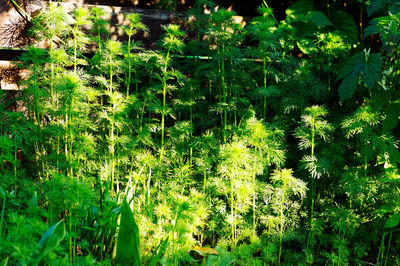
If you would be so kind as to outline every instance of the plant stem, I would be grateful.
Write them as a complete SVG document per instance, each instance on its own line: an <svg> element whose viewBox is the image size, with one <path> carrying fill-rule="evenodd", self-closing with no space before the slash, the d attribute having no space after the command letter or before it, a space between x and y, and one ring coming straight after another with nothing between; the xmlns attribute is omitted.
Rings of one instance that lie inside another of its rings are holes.
<svg viewBox="0 0 400 266"><path fill-rule="evenodd" d="M17 141L15 136L14 139L14 183L15 181L14 188L15 196L17 196L17 166L18 161L17 156Z"/></svg>
<svg viewBox="0 0 400 266"><path fill-rule="evenodd" d="M77 65L77 34L78 28L77 24L74 28L74 34L73 32L74 36L74 72L76 75Z"/></svg>
<svg viewBox="0 0 400 266"><path fill-rule="evenodd" d="M70 265L74 265L72 263L73 258L72 245L72 230L71 213L69 213L69 233L70 231L69 238L69 251Z"/></svg>
<svg viewBox="0 0 400 266"><path fill-rule="evenodd" d="M231 208L232 230L231 234L232 242L232 249L234 249L236 245L235 240L235 225L234 208L234 187L233 185L234 181L232 176L231 179Z"/></svg>
<svg viewBox="0 0 400 266"><path fill-rule="evenodd" d="M39 159L41 158L40 154L42 153L42 140L41 123L40 110L39 112L38 95L39 89L38 84L37 69L35 65L33 67L34 93L33 92L34 109L34 120L36 120L38 133L39 135L39 142L35 144L35 152L36 156L39 156L38 161L39 164ZM44 168L44 164L42 162L42 178L45 172Z"/></svg>
<svg viewBox="0 0 400 266"><path fill-rule="evenodd" d="M310 214L311 224L313 227L313 221L314 207L314 203L315 185L315 181L313 177L312 178L312 184L311 199L312 197L311 209ZM314 120L312 125L312 129L311 150L311 156L314 157L315 139L315 135Z"/></svg>
<svg viewBox="0 0 400 266"><path fill-rule="evenodd" d="M206 171L208 170L204 169L203 170L203 193L205 194L206 185L207 177L207 172Z"/></svg>
<svg viewBox="0 0 400 266"><path fill-rule="evenodd" d="M263 80L264 90L268 89L267 88L267 72L266 63L266 59L267 58L263 57ZM267 99L265 92L264 95L264 104L263 108L264 108L263 112L264 116L264 120L266 120L266 115Z"/></svg>
<svg viewBox="0 0 400 266"><path fill-rule="evenodd" d="M387 233L383 232L381 240L381 242L378 253L377 260L376 264L379 265L380 265L379 263L382 256L382 260L384 255L385 249L385 242L384 244L386 234Z"/></svg>
<svg viewBox="0 0 400 266"><path fill-rule="evenodd" d="M278 259L278 266L280 265L281 259L282 248L283 238L283 230L284 224L283 207L285 199L285 194L284 192L286 188L286 184L284 181L284 185L282 197L280 205L280 230L279 234L280 240L279 252Z"/></svg>
<svg viewBox="0 0 400 266"><path fill-rule="evenodd" d="M314 222L314 218L313 220L314 214L314 204L315 184L315 180L312 176L311 179L311 197L310 216L310 231L308 235L307 244L307 250L309 247L310 243L312 236L313 238ZM315 119L313 118L311 122L311 155L312 159L314 157L315 141Z"/></svg>
<svg viewBox="0 0 400 266"><path fill-rule="evenodd" d="M110 138L110 148L111 156L110 160L111 170L110 190L112 193L113 189L115 174L115 139L114 135L115 125L115 112L116 110L115 101L112 101L112 118L110 124L111 124L111 128L109 132ZM110 51L109 60L109 91L110 97L113 97L113 61L112 59L113 55Z"/></svg>
<svg viewBox="0 0 400 266"><path fill-rule="evenodd" d="M127 97L129 96L129 92L131 80L131 34L128 34L128 72L127 89Z"/></svg>
<svg viewBox="0 0 400 266"><path fill-rule="evenodd" d="M32 19L32 17L21 8L14 0L10 0L11 2L17 10L18 12L23 14L26 17L22 17L26 20L27 20L31 21Z"/></svg>
<svg viewBox="0 0 400 266"><path fill-rule="evenodd" d="M163 86L163 101L161 117L161 143L160 162L161 162L163 158L164 144L165 118L166 104L167 84L167 78L166 76L168 67L168 63L170 55L170 48L169 48L166 55L164 68L163 71L163 76L162 80Z"/></svg>
<svg viewBox="0 0 400 266"><path fill-rule="evenodd" d="M4 193L2 203L2 208L0 220L0 240L2 239L2 235L4 222L5 206L6 197L6 193L7 192L3 191Z"/></svg>
<svg viewBox="0 0 400 266"><path fill-rule="evenodd" d="M389 256L389 252L391 244L393 229L392 227L389 234L389 240L386 254L385 258L385 262L384 265L386 266L388 257Z"/></svg>
<svg viewBox="0 0 400 266"><path fill-rule="evenodd" d="M222 73L221 78L222 87L223 99L224 103L227 104L227 93L225 81L225 46L223 42L222 45L222 50L221 69ZM225 107L224 109L224 113L223 132L223 138L225 143L226 143L226 139L227 121L227 111Z"/></svg>
<svg viewBox="0 0 400 266"><path fill-rule="evenodd" d="M255 175L254 173L252 179L254 189L253 198L253 228L255 232L256 228L256 222L255 224L256 217L255 219L256 211L256 207L255 203L256 195L256 188L255 183L256 185L255 179Z"/></svg>

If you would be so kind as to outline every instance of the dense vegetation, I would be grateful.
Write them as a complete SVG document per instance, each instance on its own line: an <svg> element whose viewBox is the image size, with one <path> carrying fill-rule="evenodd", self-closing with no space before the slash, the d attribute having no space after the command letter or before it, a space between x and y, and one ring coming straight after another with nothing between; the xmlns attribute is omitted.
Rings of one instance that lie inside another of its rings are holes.
<svg viewBox="0 0 400 266"><path fill-rule="evenodd" d="M0 265L154 265L159 264L246 265L363 264L400 265L400 175L398 167L400 156L398 149L400 104L399 78L400 74L400 5L398 1L382 0L357 3L367 11L371 23L360 36L353 18L335 0L319 11L309 0L298 1L288 8L285 20L277 21L265 0L259 8L259 14L244 27L234 22L234 13L223 9L212 9L213 2L201 0L190 11L191 39L176 25L167 25L155 51L145 49L135 38L136 33L148 30L135 13L127 16L128 23L120 27L127 40L122 42L111 39L107 15L100 8L78 9L69 14L60 6L53 2L32 19L31 38L38 42L47 41L51 46L46 50L29 46L17 65L30 71L15 102L7 101L3 92L0 97ZM9 111L12 103L22 107L21 112ZM202 12L204 5L213 11L208 16ZM94 54L88 50L93 44L97 47Z"/></svg>

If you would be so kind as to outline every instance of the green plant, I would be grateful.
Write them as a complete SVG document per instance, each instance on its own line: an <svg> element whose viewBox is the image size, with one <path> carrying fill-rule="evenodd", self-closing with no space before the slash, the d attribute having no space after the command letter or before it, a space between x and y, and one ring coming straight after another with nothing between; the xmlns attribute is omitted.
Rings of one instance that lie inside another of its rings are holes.
<svg viewBox="0 0 400 266"><path fill-rule="evenodd" d="M2 238L3 234L4 219L5 207L6 199L6 195L2 188L0 188L0 191L2 195L2 208L0 220L0 239Z"/></svg>
<svg viewBox="0 0 400 266"><path fill-rule="evenodd" d="M44 256L45 256L51 251L58 246L61 241L62 241L66 234L65 224L63 220L61 220L55 224L48 229L38 243L39 247L39 252L38 256L36 260L36 264L38 265Z"/></svg>
<svg viewBox="0 0 400 266"><path fill-rule="evenodd" d="M266 206L265 211L269 214L262 215L261 219L267 228L268 235L273 237L276 233L279 238L279 249L278 253L277 264L280 265L283 245L283 239L285 231L294 227L299 220L299 215L297 214L301 206L298 202L293 200L294 197L301 201L305 198L307 189L306 183L299 179L293 177L293 171L289 169L281 169L273 172L270 177L271 181L271 185L267 185L263 190L263 196Z"/></svg>
<svg viewBox="0 0 400 266"><path fill-rule="evenodd" d="M349 250L346 244L349 238L353 235L360 225L361 221L360 217L352 212L352 210L348 210L340 206L334 206L330 211L329 215L332 220L331 224L335 233L332 240L333 248L337 250L337 252L331 252L328 257L328 262L336 265L342 265L348 263L347 260L350 254Z"/></svg>
<svg viewBox="0 0 400 266"><path fill-rule="evenodd" d="M167 90L171 91L175 87L168 84L168 80L172 79L176 77L178 78L179 72L174 71L171 67L170 62L172 53L176 52L181 53L184 45L182 38L184 36L184 32L180 30L179 26L171 24L162 28L166 31L166 32L162 40L162 44L166 52L161 58L163 67L161 71L162 75L160 78L162 83L162 99L161 122L161 139L160 162L163 158L164 149L165 127L165 116L170 113L167 104L166 100L167 96Z"/></svg>
<svg viewBox="0 0 400 266"><path fill-rule="evenodd" d="M215 109L221 116L221 125L223 139L226 143L228 136L227 128L228 124L228 109L235 109L228 104L228 97L231 95L230 86L227 86L227 67L226 61L232 64L234 58L239 56L237 46L241 41L242 36L241 34L241 26L233 21L234 12L223 9L219 9L219 10L212 12L210 16L210 25L207 34L210 35L211 42L215 47L215 57L217 65L217 71L216 75L217 79L216 98L219 99Z"/></svg>
<svg viewBox="0 0 400 266"><path fill-rule="evenodd" d="M48 92L43 88L45 84L42 82L46 73L43 65L48 62L45 51L34 47L29 47L26 53L21 56L20 60L21 62L19 66L22 68L29 68L33 73L24 82L26 88L24 91L25 95L25 99L32 124L33 130L35 130L36 143L35 144L35 157L38 168L41 167L41 171L38 173L40 178L44 177L45 173L45 164L44 160L45 150L43 136L43 125L44 107L40 102L45 102L48 97Z"/></svg>
<svg viewBox="0 0 400 266"><path fill-rule="evenodd" d="M132 80L132 65L136 66L135 65L136 61L134 57L132 55L132 50L133 48L137 48L137 45L132 41L132 37L140 30L145 31L143 32L148 32L147 26L145 26L141 21L140 23L141 18L139 14L135 14L133 13L128 15L128 17L130 24L129 26L124 26L123 29L124 31L128 36L127 50L125 54L124 55L128 64L127 76L126 81L126 95L129 96L130 84L131 86ZM134 70L135 76L135 80L136 96L139 93L138 84L137 70Z"/></svg>
<svg viewBox="0 0 400 266"><path fill-rule="evenodd" d="M140 248L139 250L140 245L139 230L134 219L132 211L126 199L124 199L121 208L120 212L121 212L120 224L116 246L116 258L117 262L127 264L140 265L141 263Z"/></svg>
<svg viewBox="0 0 400 266"><path fill-rule="evenodd" d="M264 0L264 5L258 8L258 10L261 15L253 19L249 28L250 32L249 33L254 39L258 41L258 46L250 51L251 55L257 58L261 58L262 64L261 73L262 71L262 84L264 85L256 90L256 95L263 97L263 118L267 120L267 98L279 95L279 92L276 86L272 85L268 85L268 75L274 75L275 70L272 65L278 60L281 54L281 46L279 42L279 35L277 27L278 27L277 22L273 14L273 11Z"/></svg>
<svg viewBox="0 0 400 266"><path fill-rule="evenodd" d="M285 11L270 1L262 1L258 18L240 21L235 12L215 6L210 0L198 1L188 13L193 27L185 34L178 25L167 25L155 51L140 43L137 33L148 31L138 14L127 14L122 25L115 26L125 35L114 41L114 25L109 26L110 15L98 6L89 10L80 8L67 13L62 4L52 1L40 11L30 14L31 9L19 0L12 3L33 26L29 38L33 42L16 64L27 71L27 77L21 77L20 92L0 93L0 254L2 265L58 265L169 264L174 265L289 264L399 264L399 181L398 120L400 109L398 86L398 2L390 0L342 2L302 0L292 3ZM0 68L0 79L9 83L14 69ZM365 22L365 9L372 25L365 29L353 22ZM39 49L37 41L43 41L50 49ZM359 10L361 14L346 14L351 10Z"/></svg>
<svg viewBox="0 0 400 266"><path fill-rule="evenodd" d="M42 39L46 39L49 44L49 51L50 55L54 52L54 44L55 40L63 42L61 36L69 29L68 25L72 22L72 18L66 11L63 6L56 3L50 2L48 8L43 9L32 21L33 25L34 25L31 30L33 34L36 38ZM50 92L51 102L54 103L56 95L54 95L54 89L53 84L55 76L54 75L54 64L51 60L50 65L51 76L50 85ZM76 46L74 43L74 50L76 50ZM74 37L76 37L76 33L74 33Z"/></svg>
<svg viewBox="0 0 400 266"><path fill-rule="evenodd" d="M322 158L318 159L316 155L316 147L318 144L318 137L324 141L329 141L329 135L333 128L324 118L327 114L327 110L323 107L319 106L313 106L305 109L302 118L302 125L296 129L295 136L300 140L299 147L301 150L310 149L310 155L305 155L302 159L303 166L309 173L311 177L311 188L310 220L310 233L307 242L307 247L309 247L311 239L313 239L314 223L314 213L316 193L316 179L320 179L322 175L327 174L329 165L327 161Z"/></svg>
<svg viewBox="0 0 400 266"><path fill-rule="evenodd" d="M226 180L224 187L219 189L228 190L224 193L228 200L230 207L230 214L227 220L231 227L231 244L232 250L236 248L238 236L237 234L238 215L241 215L246 212L251 205L253 192L255 188L251 181L253 175L260 174L263 169L261 164L254 164L255 161L248 147L243 142L238 140L231 143L228 143L222 146L219 155L221 160L218 166L218 171Z"/></svg>
<svg viewBox="0 0 400 266"><path fill-rule="evenodd" d="M73 48L73 57L74 73L76 73L78 64L86 64L86 61L82 59L79 60L78 56L82 57L82 55L78 54L79 50L85 50L86 47L90 40L90 39L85 36L83 29L87 29L91 27L91 22L89 16L89 10L82 7L74 11L74 20L73 25L71 30L73 37L73 45L71 45Z"/></svg>

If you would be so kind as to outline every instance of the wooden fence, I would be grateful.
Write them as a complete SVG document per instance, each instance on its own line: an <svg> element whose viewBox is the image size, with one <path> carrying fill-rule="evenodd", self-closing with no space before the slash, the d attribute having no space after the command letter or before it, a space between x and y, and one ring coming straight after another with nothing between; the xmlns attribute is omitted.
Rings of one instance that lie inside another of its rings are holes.
<svg viewBox="0 0 400 266"><path fill-rule="evenodd" d="M6 1L2 0L0 3L0 88L3 90L18 90L17 82L24 74L16 70L12 62L16 60L23 53L24 49L29 41L24 26L26 22L19 12L12 6L8 5ZM80 1L69 1L61 3L67 11L71 11L79 7L83 7L90 8L95 6L101 8L110 14L110 31L113 39L120 40L124 39L123 35L116 25L126 24L125 15L131 13L139 13L142 18L142 22L148 27L151 34L143 33L138 34L135 39L141 41L147 48L154 48L155 42L159 39L161 32L161 26L170 23L177 23L185 27L186 15L184 12L170 11L140 8L136 8L116 6L100 5L85 4ZM33 4L27 8L27 13L34 14L39 11L45 2L41 4ZM46 43L42 43L42 48L47 48Z"/></svg>

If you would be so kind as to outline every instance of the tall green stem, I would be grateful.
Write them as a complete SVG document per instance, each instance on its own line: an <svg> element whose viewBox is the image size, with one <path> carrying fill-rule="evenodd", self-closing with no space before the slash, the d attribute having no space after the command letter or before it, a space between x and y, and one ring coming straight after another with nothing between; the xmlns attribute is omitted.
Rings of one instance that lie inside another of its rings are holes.
<svg viewBox="0 0 400 266"><path fill-rule="evenodd" d="M313 235L314 225L314 207L315 201L314 203L315 189L315 181L313 177L311 177L311 198L310 217L310 226L311 226L307 241L307 249L308 247L309 249L310 241ZM312 159L314 157L315 141L315 120L313 119L311 123L312 127L311 128L311 155Z"/></svg>
<svg viewBox="0 0 400 266"><path fill-rule="evenodd" d="M236 247L235 226L236 228L235 221L235 216L234 209L235 205L234 198L234 181L232 176L231 178L231 198L231 209L232 229L231 233L232 243L232 247L233 249Z"/></svg>
<svg viewBox="0 0 400 266"><path fill-rule="evenodd" d="M115 123L115 114L116 108L115 103L113 100L112 106L112 110L111 129L109 133L110 135L110 139L111 145L110 143L111 158L110 162L111 166L111 174L110 191L113 191L113 186L115 175L115 141L114 137ZM109 80L110 78L109 85L109 91L111 96L112 96L113 90L113 65L112 54L110 54L109 57Z"/></svg>
<svg viewBox="0 0 400 266"><path fill-rule="evenodd" d="M38 133L39 135L39 142L35 144L35 151L37 157L38 155L40 159L40 155L42 152L42 147L43 143L42 141L41 122L41 118L39 109L38 98L39 89L38 84L37 69L35 65L33 67L34 93L33 92L34 107L34 120L36 120ZM44 164L42 161L42 175L43 177L45 171L44 168Z"/></svg>
<svg viewBox="0 0 400 266"><path fill-rule="evenodd" d="M74 73L76 73L77 67L77 35L78 27L77 24L74 28Z"/></svg>
<svg viewBox="0 0 400 266"><path fill-rule="evenodd" d="M315 180L316 179L312 178L312 189L311 194L312 199L311 208L311 216L310 214L311 224L313 228L313 223L314 205L315 187ZM315 141L315 125L314 127L315 121L312 121L312 130L311 135L312 133L311 144L311 156L314 157Z"/></svg>
<svg viewBox="0 0 400 266"><path fill-rule="evenodd" d="M226 105L227 103L227 91L225 81L225 47L224 43L222 43L222 47L221 66L221 82L223 98L223 101ZM223 117L223 139L226 144L226 140L227 120L227 112L226 108L224 108Z"/></svg>
<svg viewBox="0 0 400 266"><path fill-rule="evenodd" d="M128 34L128 72L127 89L127 96L129 96L129 92L131 80L131 34Z"/></svg>
<svg viewBox="0 0 400 266"><path fill-rule="evenodd" d="M280 237L280 242L278 260L278 266L280 265L281 259L282 248L283 240L284 222L283 206L285 201L285 197L286 183L284 182L283 192L282 197L280 204L280 229L279 233Z"/></svg>
<svg viewBox="0 0 400 266"><path fill-rule="evenodd" d="M0 220L0 241L2 238L2 236L4 221L5 208L6 194L4 190L3 193L4 191L2 202L2 208Z"/></svg>
<svg viewBox="0 0 400 266"><path fill-rule="evenodd" d="M164 65L162 82L163 84L163 101L161 117L161 144L160 161L162 161L163 157L164 146L165 122L166 101L167 87L167 78L166 76L168 67L168 63L170 55L170 49L168 49L165 60L165 65Z"/></svg>
<svg viewBox="0 0 400 266"><path fill-rule="evenodd" d="M266 63L266 59L267 58L263 57L263 80L264 90L268 89L267 88L267 72ZM264 120L266 120L266 113L267 101L267 97L265 93L264 94L264 104L263 108L264 108L263 112L264 116Z"/></svg>
<svg viewBox="0 0 400 266"><path fill-rule="evenodd" d="M255 232L256 228L256 207L255 203L256 195L256 185L255 187L256 182L255 178L255 174L254 173L252 179L254 189L253 198L253 228Z"/></svg>
<svg viewBox="0 0 400 266"><path fill-rule="evenodd" d="M54 101L54 89L53 85L54 81L54 63L52 59L50 63L51 73L51 80L50 84L51 96L51 102L53 105ZM49 49L51 55L53 51L53 35L51 35L50 40L50 47Z"/></svg>
<svg viewBox="0 0 400 266"><path fill-rule="evenodd" d="M18 185L17 180L17 164L18 160L17 155L18 150L17 149L17 144L16 135L14 138L14 179L15 185L14 185L15 187L14 188L15 196L17 196L17 183Z"/></svg>

